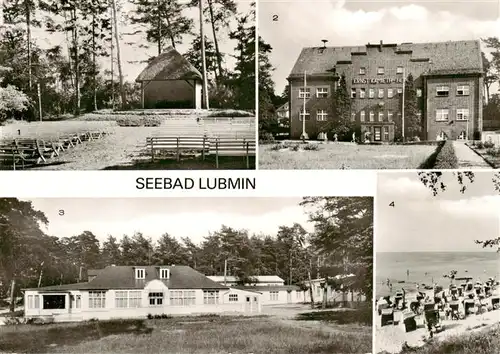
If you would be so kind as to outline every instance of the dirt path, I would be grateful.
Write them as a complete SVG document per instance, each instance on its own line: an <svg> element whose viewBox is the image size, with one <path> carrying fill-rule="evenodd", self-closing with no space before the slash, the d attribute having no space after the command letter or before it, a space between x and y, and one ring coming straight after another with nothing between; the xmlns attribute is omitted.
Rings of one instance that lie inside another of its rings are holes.
<svg viewBox="0 0 500 354"><path fill-rule="evenodd" d="M491 167L482 157L477 154L463 142L459 141L453 141L453 147L458 160L458 164L460 169L465 168L472 168L491 169Z"/></svg>

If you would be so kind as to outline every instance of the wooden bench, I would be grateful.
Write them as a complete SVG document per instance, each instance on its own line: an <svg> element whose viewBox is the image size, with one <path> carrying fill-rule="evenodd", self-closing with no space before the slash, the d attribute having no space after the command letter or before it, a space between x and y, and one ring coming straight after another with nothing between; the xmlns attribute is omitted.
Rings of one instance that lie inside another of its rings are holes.
<svg viewBox="0 0 500 354"><path fill-rule="evenodd" d="M56 152L52 146L46 146L44 142L40 140L36 139L24 138L14 139L14 144L18 150L28 157L26 158L31 160L35 160L37 164L42 162L46 162L46 157L52 158L52 157L56 156Z"/></svg>
<svg viewBox="0 0 500 354"><path fill-rule="evenodd" d="M3 162L7 161L12 163L13 170L16 170L16 165L20 162L22 165L23 170L25 166L25 162L27 162L27 158L23 152L19 151L15 145L11 143L0 143L0 158Z"/></svg>
<svg viewBox="0 0 500 354"><path fill-rule="evenodd" d="M216 168L219 168L219 156L243 156L246 160L246 164L247 168L250 168L250 163L249 156L256 156L256 148L255 139L245 139L223 138L215 138L211 143L209 152L216 155Z"/></svg>
<svg viewBox="0 0 500 354"><path fill-rule="evenodd" d="M203 161L205 158L205 153L208 152L210 145L209 139L204 136L191 136L169 137L162 137L157 136L153 137L148 137L146 143L148 149L150 149L153 162L155 157L155 152L160 151L176 151L177 155L177 159L179 162L180 158L181 151L201 151Z"/></svg>
<svg viewBox="0 0 500 354"><path fill-rule="evenodd" d="M75 146L82 143L81 135L79 134L67 134L69 135L64 135L59 137L58 141L62 143L64 148L74 147Z"/></svg>

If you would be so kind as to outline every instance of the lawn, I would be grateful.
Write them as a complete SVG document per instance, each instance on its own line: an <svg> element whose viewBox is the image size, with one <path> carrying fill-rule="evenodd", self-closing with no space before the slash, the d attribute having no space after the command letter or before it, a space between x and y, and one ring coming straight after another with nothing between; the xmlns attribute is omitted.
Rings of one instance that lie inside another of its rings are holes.
<svg viewBox="0 0 500 354"><path fill-rule="evenodd" d="M259 145L259 169L414 169L419 168L436 149L435 145L359 145L351 143L318 143L318 150L304 150L300 148L296 151L294 151L293 145L303 145L296 142L291 144L293 149L274 150L277 144L263 145Z"/></svg>
<svg viewBox="0 0 500 354"><path fill-rule="evenodd" d="M371 351L371 326L338 329L326 322L321 325L308 325L308 321L283 320L266 316L252 317L206 317L176 318L149 320L108 321L65 324L9 326L0 327L0 352L55 353L147 353L195 354L199 353L212 354L233 353L300 354L367 353Z"/></svg>

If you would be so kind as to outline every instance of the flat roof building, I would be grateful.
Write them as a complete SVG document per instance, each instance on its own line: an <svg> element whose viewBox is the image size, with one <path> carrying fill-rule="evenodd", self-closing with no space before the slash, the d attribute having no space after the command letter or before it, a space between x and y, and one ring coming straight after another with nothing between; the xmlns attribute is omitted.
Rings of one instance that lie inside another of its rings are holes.
<svg viewBox="0 0 500 354"><path fill-rule="evenodd" d="M332 92L337 89L340 77L345 76L348 93L351 99L351 121L360 127L362 134L370 133L371 141L393 141L402 131L402 112L403 90L405 79L411 74L413 78L421 130L420 138L426 140L455 139L469 139L478 138L482 130L483 70L480 44L479 40L432 43L416 43L386 44L382 42L363 46L341 47L319 47L303 48L288 78L289 84L290 136L294 138L300 138L303 127L302 119L305 118L305 131L310 138L315 138L320 132L335 132L335 120L332 107ZM306 109L303 113L304 97L306 101ZM405 137L410 138L409 133L405 130ZM306 79L306 87L304 87L304 75ZM405 127L409 124L405 119Z"/></svg>

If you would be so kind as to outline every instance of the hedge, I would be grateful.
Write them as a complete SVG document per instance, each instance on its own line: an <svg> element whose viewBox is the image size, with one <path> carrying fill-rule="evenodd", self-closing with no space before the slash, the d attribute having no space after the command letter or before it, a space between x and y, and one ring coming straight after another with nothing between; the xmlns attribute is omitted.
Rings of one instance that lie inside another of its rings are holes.
<svg viewBox="0 0 500 354"><path fill-rule="evenodd" d="M458 169L458 160L454 150L452 141L446 140L437 154L435 163L433 167L435 169Z"/></svg>

